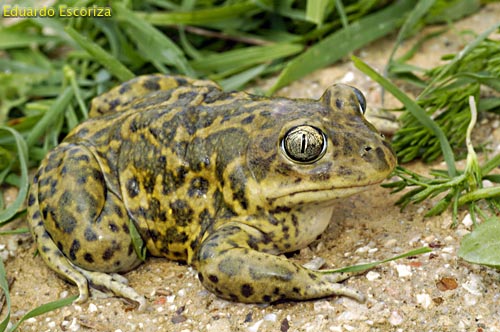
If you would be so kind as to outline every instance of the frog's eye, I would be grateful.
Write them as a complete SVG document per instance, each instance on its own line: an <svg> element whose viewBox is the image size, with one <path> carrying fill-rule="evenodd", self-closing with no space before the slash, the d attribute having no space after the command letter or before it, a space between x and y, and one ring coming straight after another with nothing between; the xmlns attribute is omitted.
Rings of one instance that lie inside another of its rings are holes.
<svg viewBox="0 0 500 332"><path fill-rule="evenodd" d="M362 92L356 88L354 87L352 87L354 94L355 94L359 104L359 110L361 114L365 114L366 110L366 100Z"/></svg>
<svg viewBox="0 0 500 332"><path fill-rule="evenodd" d="M319 129L315 127L307 125L301 125L292 128L287 132L281 142L282 149L291 160L301 163L311 163L321 158L326 151L327 141L325 134Z"/></svg>

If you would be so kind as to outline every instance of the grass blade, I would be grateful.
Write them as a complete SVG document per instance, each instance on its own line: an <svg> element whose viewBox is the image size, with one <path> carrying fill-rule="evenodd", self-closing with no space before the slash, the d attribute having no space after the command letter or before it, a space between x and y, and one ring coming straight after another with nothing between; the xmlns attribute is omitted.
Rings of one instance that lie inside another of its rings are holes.
<svg viewBox="0 0 500 332"><path fill-rule="evenodd" d="M142 55L153 63L163 63L175 66L182 73L189 76L195 76L195 73L189 65L182 51L173 41L150 24L136 15L135 13L129 10L122 3L114 3L113 10L116 15L116 19L122 23L130 38L136 43L139 50L143 50Z"/></svg>
<svg viewBox="0 0 500 332"><path fill-rule="evenodd" d="M225 20L233 20L238 18L238 16L246 14L250 11L259 9L251 0L220 7L215 7L183 12L157 12L147 13L137 12L137 16L152 24L160 26L169 26L178 24L203 26L213 24L219 24Z"/></svg>
<svg viewBox="0 0 500 332"><path fill-rule="evenodd" d="M26 320L43 314L60 308L72 304L79 296L75 295L70 297L61 299L44 304L32 310L26 314L11 328L10 332L14 332L18 328L20 324Z"/></svg>
<svg viewBox="0 0 500 332"><path fill-rule="evenodd" d="M46 133L48 128L52 126L61 116L61 114L65 111L73 96L73 91L71 87L67 87L62 93L55 101L50 108L36 124L31 130L26 140L27 147L33 146L40 137Z"/></svg>
<svg viewBox="0 0 500 332"><path fill-rule="evenodd" d="M201 71L222 71L232 69L239 67L243 68L258 64L264 63L296 54L302 51L303 47L302 45L296 44L281 43L272 45L248 47L244 49L230 51L220 54L214 54L198 60L192 61L191 63L194 68Z"/></svg>
<svg viewBox="0 0 500 332"><path fill-rule="evenodd" d="M267 94L272 94L280 88L299 78L315 70L331 64L345 56L349 53L389 33L394 30L401 24L402 18L414 5L413 1L404 0L406 1L400 1L389 7L374 14L365 17L343 29L332 34L292 60L285 68Z"/></svg>
<svg viewBox="0 0 500 332"><path fill-rule="evenodd" d="M0 289L4 292L6 305L6 315L4 319L0 322L0 332L1 332L5 331L10 320L11 307L11 303L9 289L9 284L6 277L6 273L2 258L1 260L0 258Z"/></svg>
<svg viewBox="0 0 500 332"><path fill-rule="evenodd" d="M317 272L328 274L332 273L351 272L362 272L382 264L399 259L423 254L427 253L432 252L432 249L428 247L422 247L417 249L416 249L394 257L387 259L375 262L363 264L355 265L338 269L328 270L321 270Z"/></svg>
<svg viewBox="0 0 500 332"><path fill-rule="evenodd" d="M68 26L65 30L74 40L98 62L108 69L112 75L116 77L121 81L126 81L131 79L135 77L133 73L119 61L114 57L98 45L82 35L72 28Z"/></svg>
<svg viewBox="0 0 500 332"><path fill-rule="evenodd" d="M329 2L328 0L309 0L307 1L306 12L306 20L307 20L319 26L322 25Z"/></svg>
<svg viewBox="0 0 500 332"><path fill-rule="evenodd" d="M3 130L8 132L14 137L17 149L17 154L19 162L19 166L21 171L21 179L19 185L19 191L17 196L13 203L7 208L1 211L0 212L0 225L11 219L19 210L24 202L28 189L29 185L28 180L28 169L27 165L28 159L28 150L27 145L23 137L15 130L11 128L4 126L0 126L0 130Z"/></svg>

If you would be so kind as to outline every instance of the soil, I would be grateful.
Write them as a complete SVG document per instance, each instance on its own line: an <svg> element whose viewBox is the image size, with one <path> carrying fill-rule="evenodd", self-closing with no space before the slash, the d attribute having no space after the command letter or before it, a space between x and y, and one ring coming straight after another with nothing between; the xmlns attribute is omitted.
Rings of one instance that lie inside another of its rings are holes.
<svg viewBox="0 0 500 332"><path fill-rule="evenodd" d="M369 299L363 304L341 296L312 301L283 303L274 305L253 305L234 303L219 299L202 287L192 268L160 258L152 258L135 270L126 275L132 287L147 297L148 305L146 312L138 312L130 304L119 298L94 298L83 304L74 304L28 320L21 325L19 331L217 331L280 332L310 331L500 331L500 275L496 270L469 264L457 257L460 239L471 230L470 218L465 211L460 211L458 227L451 228L452 216L448 211L437 217L425 218L424 214L432 207L433 202L408 206L403 212L394 204L401 195L391 195L388 190L380 187L337 202L332 222L321 238L291 257L296 262L305 263L318 256L326 261L324 268L339 267L384 259L424 246L431 246L432 253L386 263L346 281L347 286L362 290ZM78 293L76 287L62 280L43 263L40 257L34 257L34 245L29 235L0 237L0 255L4 259L8 276L11 280L12 320L16 320L28 311L42 304ZM456 23L451 31L425 43L412 60L413 64L429 69L439 63L442 55L460 51L470 38L459 33L465 29L480 33L499 21L500 3L490 3L479 12ZM279 94L294 97L319 97L326 87L337 80L354 85L364 92L371 107L380 106L380 89L354 67L350 61L316 72L280 91ZM356 54L376 69L382 70L395 39L393 35L364 49ZM491 117L480 120L475 132L488 139L489 145L496 153L500 153L500 140L499 117ZM416 162L405 166L417 172L427 173L432 168L444 168L443 163L427 164ZM418 37L443 27L426 28ZM14 189L4 193L10 200L16 194ZM393 106L398 104L387 95L386 103ZM415 40L405 43L402 51L411 47ZM21 220L14 227L25 226L25 221ZM266 87L272 84L271 80L261 84ZM498 33L491 38L500 38Z"/></svg>

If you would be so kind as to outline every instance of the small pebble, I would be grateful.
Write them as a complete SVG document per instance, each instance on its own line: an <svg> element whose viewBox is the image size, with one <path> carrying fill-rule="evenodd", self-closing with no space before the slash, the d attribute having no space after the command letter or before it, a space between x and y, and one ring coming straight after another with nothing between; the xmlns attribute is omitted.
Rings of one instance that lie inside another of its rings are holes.
<svg viewBox="0 0 500 332"><path fill-rule="evenodd" d="M417 303L421 305L422 308L427 309L430 307L433 302L429 294L423 293L422 294L418 294L416 295Z"/></svg>
<svg viewBox="0 0 500 332"><path fill-rule="evenodd" d="M90 303L88 307L88 311L91 312L96 312L98 310L96 305L92 303Z"/></svg>
<svg viewBox="0 0 500 332"><path fill-rule="evenodd" d="M468 214L466 214L462 221L462 224L467 227L471 227L473 223L472 218L469 212Z"/></svg>
<svg viewBox="0 0 500 332"><path fill-rule="evenodd" d="M412 274L411 267L407 265L401 264L397 264L396 267L397 272L399 277L401 278L411 276Z"/></svg>
<svg viewBox="0 0 500 332"><path fill-rule="evenodd" d="M258 332L260 326L263 322L263 320L260 320L258 321L253 325L247 328L248 331L251 332Z"/></svg>
<svg viewBox="0 0 500 332"><path fill-rule="evenodd" d="M389 319L389 323L394 326L395 326L399 325L403 323L403 317L396 311L392 311L390 316Z"/></svg>
<svg viewBox="0 0 500 332"><path fill-rule="evenodd" d="M355 253L364 253L368 252L371 248L367 246L362 246L364 247L361 247L357 249L356 249Z"/></svg>
<svg viewBox="0 0 500 332"><path fill-rule="evenodd" d="M385 242L384 245L385 248L390 248L395 246L398 242L398 240L393 238L394 239L390 239Z"/></svg>
<svg viewBox="0 0 500 332"><path fill-rule="evenodd" d="M366 278L370 281L373 281L379 278L380 278L380 273L372 271L370 271L366 274Z"/></svg>
<svg viewBox="0 0 500 332"><path fill-rule="evenodd" d="M483 294L484 287L481 276L480 276L476 274L470 274L469 276L469 280L462 285L463 288L473 295L480 296Z"/></svg>
<svg viewBox="0 0 500 332"><path fill-rule="evenodd" d="M482 183L483 187L485 188L489 188L494 186L494 185L491 181L487 180L483 180Z"/></svg>
<svg viewBox="0 0 500 332"><path fill-rule="evenodd" d="M444 247L442 248L442 252L447 253L454 253L455 249L454 247L450 246L446 247Z"/></svg>
<svg viewBox="0 0 500 332"><path fill-rule="evenodd" d="M264 316L264 320L266 321L275 322L277 319L277 315L273 313L269 313L271 314L267 314Z"/></svg>
<svg viewBox="0 0 500 332"><path fill-rule="evenodd" d="M319 270L326 262L326 260L320 257L314 257L313 259L303 265L305 267L309 269L315 270Z"/></svg>
<svg viewBox="0 0 500 332"><path fill-rule="evenodd" d="M25 322L30 323L35 323L37 321L36 318L32 317L33 318L30 318L26 320L25 321Z"/></svg>

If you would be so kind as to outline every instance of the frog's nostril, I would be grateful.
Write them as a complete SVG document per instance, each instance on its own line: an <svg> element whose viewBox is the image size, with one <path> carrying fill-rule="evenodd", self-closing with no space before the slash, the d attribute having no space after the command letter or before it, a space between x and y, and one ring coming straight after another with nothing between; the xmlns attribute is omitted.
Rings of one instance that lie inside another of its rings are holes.
<svg viewBox="0 0 500 332"><path fill-rule="evenodd" d="M372 150L372 147L370 146L366 146L364 149L365 152L368 152Z"/></svg>

